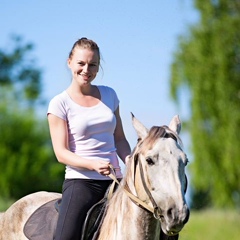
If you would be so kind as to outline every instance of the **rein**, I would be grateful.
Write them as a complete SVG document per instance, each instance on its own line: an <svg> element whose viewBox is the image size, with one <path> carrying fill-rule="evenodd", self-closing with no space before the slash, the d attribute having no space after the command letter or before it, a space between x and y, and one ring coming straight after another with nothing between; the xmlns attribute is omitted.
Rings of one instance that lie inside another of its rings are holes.
<svg viewBox="0 0 240 240"><path fill-rule="evenodd" d="M137 161L139 164L140 174L144 189L148 196L151 202L153 207L151 207L147 204L132 193L127 183L126 184L124 188L125 193L128 195L128 196L136 205L141 207L153 213L153 216L158 220L162 218L162 212L160 208L157 205L155 201L152 196L152 195L147 187L146 182L144 177L143 168L140 160L139 162L137 157L135 163L134 173L135 172L136 172ZM119 182L116 177L114 169L112 165L110 165L110 167L112 171L113 172L108 175L114 182L113 183L109 192L111 192L109 195L112 196L112 191L111 189L113 189L115 185L115 183L119 184Z"/></svg>
<svg viewBox="0 0 240 240"><path fill-rule="evenodd" d="M159 220L162 216L162 211L157 205L151 193L147 187L146 182L144 176L143 169L141 161L138 161L139 163L140 174L141 178L144 188L144 189L148 196L151 202L153 207L153 211L150 212L153 212L153 216L157 219Z"/></svg>

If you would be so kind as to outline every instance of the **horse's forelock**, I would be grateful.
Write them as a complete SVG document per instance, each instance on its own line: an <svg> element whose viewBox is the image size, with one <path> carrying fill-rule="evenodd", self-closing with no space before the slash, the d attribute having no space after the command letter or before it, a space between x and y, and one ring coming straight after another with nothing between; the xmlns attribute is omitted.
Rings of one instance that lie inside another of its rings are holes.
<svg viewBox="0 0 240 240"><path fill-rule="evenodd" d="M152 149L153 146L157 139L164 137L166 135L166 131L165 127L153 126L149 131L147 137L140 143L141 147L141 151L143 151L144 152L147 148L148 150Z"/></svg>
<svg viewBox="0 0 240 240"><path fill-rule="evenodd" d="M154 143L160 138L171 138L175 140L180 146L182 146L182 142L179 136L174 132L167 126L163 125L165 126L154 126L150 129L146 138L139 142L138 146L140 151L144 152L145 150L149 150L153 148Z"/></svg>

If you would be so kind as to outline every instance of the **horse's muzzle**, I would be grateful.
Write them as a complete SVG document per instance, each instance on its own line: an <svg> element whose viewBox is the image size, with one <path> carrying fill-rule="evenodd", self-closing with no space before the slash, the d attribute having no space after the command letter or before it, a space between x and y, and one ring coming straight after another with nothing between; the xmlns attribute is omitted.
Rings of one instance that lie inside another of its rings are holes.
<svg viewBox="0 0 240 240"><path fill-rule="evenodd" d="M183 211L179 211L175 209L169 209L162 215L165 217L161 218L161 227L163 232L168 235L171 236L178 234L182 229L187 222L188 222L190 214L189 208L185 205L182 210Z"/></svg>

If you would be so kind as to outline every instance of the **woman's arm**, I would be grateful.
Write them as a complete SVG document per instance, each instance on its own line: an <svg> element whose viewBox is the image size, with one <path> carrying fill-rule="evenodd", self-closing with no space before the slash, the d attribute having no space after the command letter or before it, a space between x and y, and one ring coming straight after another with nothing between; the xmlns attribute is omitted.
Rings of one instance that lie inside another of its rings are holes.
<svg viewBox="0 0 240 240"><path fill-rule="evenodd" d="M117 122L114 134L115 145L116 147L118 156L121 158L124 163L127 156L130 155L131 151L130 145L129 144L125 136L124 132L120 115L119 111L119 107L118 107L115 112L115 114Z"/></svg>
<svg viewBox="0 0 240 240"><path fill-rule="evenodd" d="M48 114L48 120L51 138L54 152L56 156L56 157L60 163L74 167L81 168L85 168L90 170L94 170L101 174L105 175L109 174L109 164L105 161L100 160L96 161L85 159L77 155L69 150L68 145L68 137L67 122L62 119L52 114Z"/></svg>

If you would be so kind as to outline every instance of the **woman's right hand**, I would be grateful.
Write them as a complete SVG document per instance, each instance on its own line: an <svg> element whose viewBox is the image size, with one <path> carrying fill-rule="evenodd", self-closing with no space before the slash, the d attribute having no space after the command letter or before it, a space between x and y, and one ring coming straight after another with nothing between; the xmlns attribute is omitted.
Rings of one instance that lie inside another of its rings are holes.
<svg viewBox="0 0 240 240"><path fill-rule="evenodd" d="M101 160L95 160L97 161L93 161L93 170L94 170L100 174L106 176L110 174L111 172L111 171L110 167L109 162L108 162Z"/></svg>

